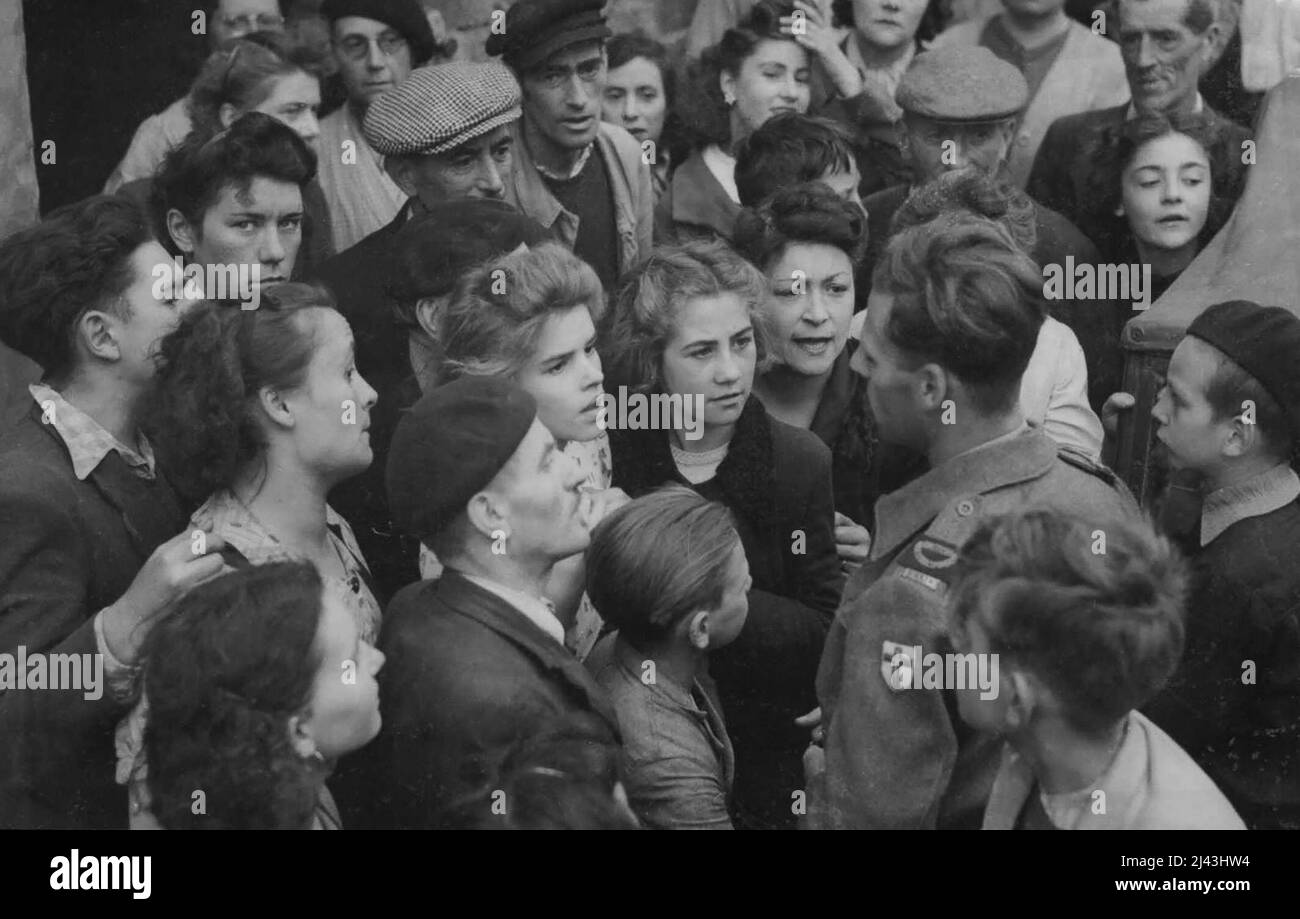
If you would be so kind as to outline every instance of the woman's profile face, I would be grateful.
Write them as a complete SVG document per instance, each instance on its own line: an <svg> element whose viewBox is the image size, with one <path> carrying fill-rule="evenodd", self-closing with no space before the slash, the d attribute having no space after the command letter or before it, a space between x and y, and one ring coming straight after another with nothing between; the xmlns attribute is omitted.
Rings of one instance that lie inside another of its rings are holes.
<svg viewBox="0 0 1300 919"><path fill-rule="evenodd" d="M733 98L733 128L738 121L741 135L751 133L780 111L806 113L810 104L810 69L807 51L793 41L769 39L759 42L734 75L725 72L719 77L724 98ZM733 130L733 141L739 139Z"/></svg>
<svg viewBox="0 0 1300 919"><path fill-rule="evenodd" d="M766 328L770 331L772 353L777 362L804 376L819 376L828 373L846 344L854 305L854 275L852 261L843 250L829 244L795 242L786 246L766 270L771 290L762 307Z"/></svg>
<svg viewBox="0 0 1300 919"><path fill-rule="evenodd" d="M313 650L321 657L308 707L302 722L323 758L332 760L362 747L376 736L381 726L378 688L376 677L384 662L384 655L361 638L354 618L338 595L327 585L322 594L322 609Z"/></svg>
<svg viewBox="0 0 1300 919"><path fill-rule="evenodd" d="M1170 133L1145 143L1136 152L1121 176L1121 214L1126 218L1135 239L1154 249L1177 250L1195 242L1206 222L1212 187L1210 162L1206 151L1192 138L1180 133Z"/></svg>
<svg viewBox="0 0 1300 919"><path fill-rule="evenodd" d="M601 360L596 350L596 331L588 307L580 304L563 311L552 311L547 317L527 363L516 375L515 382L535 398L538 408L538 418L557 441L591 441L602 433L597 421L603 374Z"/></svg>
<svg viewBox="0 0 1300 919"><path fill-rule="evenodd" d="M737 294L728 292L711 296L694 297L677 308L671 336L665 345L662 361L663 390L669 395L680 394L684 401L702 397L705 428L733 425L739 417L752 389L757 355L753 322L748 305Z"/></svg>

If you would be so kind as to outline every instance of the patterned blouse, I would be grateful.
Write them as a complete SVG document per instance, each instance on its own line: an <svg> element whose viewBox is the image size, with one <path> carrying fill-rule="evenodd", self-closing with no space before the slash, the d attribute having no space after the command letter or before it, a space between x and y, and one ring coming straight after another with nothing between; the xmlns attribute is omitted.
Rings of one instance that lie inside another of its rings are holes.
<svg viewBox="0 0 1300 919"><path fill-rule="evenodd" d="M191 524L199 529L211 524L211 532L220 537L250 564L257 565L298 558L281 543L241 501L227 490L213 494L191 517ZM382 611L367 584L368 570L351 528L343 518L327 505L326 518L330 542L340 558L346 573L344 577L321 574L325 589L335 593L354 617L362 639L372 644L377 640ZM141 698L131 712L119 723L115 737L117 760L116 781L129 786L130 828L157 828L158 824L150 812L146 762L143 746L143 734L148 712L147 698L141 692Z"/></svg>

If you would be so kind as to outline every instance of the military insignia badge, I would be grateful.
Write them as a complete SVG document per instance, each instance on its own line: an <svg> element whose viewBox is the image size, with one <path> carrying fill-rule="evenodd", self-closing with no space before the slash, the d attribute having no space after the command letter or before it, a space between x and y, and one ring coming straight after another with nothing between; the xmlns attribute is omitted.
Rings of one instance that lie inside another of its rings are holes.
<svg viewBox="0 0 1300 919"><path fill-rule="evenodd" d="M912 688L914 676L919 663L914 657L918 648L891 641L882 641L880 669L883 677L890 690L896 692Z"/></svg>

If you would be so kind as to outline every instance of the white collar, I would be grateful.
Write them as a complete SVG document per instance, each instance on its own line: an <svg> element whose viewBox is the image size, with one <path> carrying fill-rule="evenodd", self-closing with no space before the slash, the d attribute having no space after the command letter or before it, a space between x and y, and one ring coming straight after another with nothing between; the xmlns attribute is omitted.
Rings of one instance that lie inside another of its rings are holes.
<svg viewBox="0 0 1300 919"><path fill-rule="evenodd" d="M489 579L461 572L462 576L471 582L495 595L509 604L554 639L560 645L564 646L564 628L554 613L554 609L549 600L507 587Z"/></svg>
<svg viewBox="0 0 1300 919"><path fill-rule="evenodd" d="M1125 120L1130 121L1136 119L1138 115L1135 104L1131 100L1125 112ZM1196 98L1196 102L1192 111L1193 115L1202 113L1205 107L1203 98L1198 91Z"/></svg>

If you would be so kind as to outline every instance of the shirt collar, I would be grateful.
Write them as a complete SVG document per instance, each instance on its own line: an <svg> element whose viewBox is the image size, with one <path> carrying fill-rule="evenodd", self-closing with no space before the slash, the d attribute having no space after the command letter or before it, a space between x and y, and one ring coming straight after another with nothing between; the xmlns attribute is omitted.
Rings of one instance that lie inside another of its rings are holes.
<svg viewBox="0 0 1300 919"><path fill-rule="evenodd" d="M706 714L700 707L693 696L690 688L678 684L656 666L654 679L646 684L644 677L646 670L644 663L649 659L620 634L616 636L614 651L618 664L634 681L643 683L647 688L664 696L676 706L696 716L703 718Z"/></svg>
<svg viewBox="0 0 1300 919"><path fill-rule="evenodd" d="M1138 117L1138 115L1135 104L1131 100L1125 112L1125 121L1131 121ZM1192 111L1193 114L1201 114L1205 107L1203 98L1198 91L1196 98L1196 102Z"/></svg>
<svg viewBox="0 0 1300 919"><path fill-rule="evenodd" d="M1286 464L1280 464L1243 482L1216 490L1208 495L1203 502L1200 535L1200 546L1206 546L1234 524L1246 519L1271 513L1295 501L1300 495L1300 477Z"/></svg>
<svg viewBox="0 0 1300 919"><path fill-rule="evenodd" d="M555 640L559 645L564 646L564 629L554 612L554 608L550 601L527 593L510 588L488 579L460 572L465 579L495 595L513 607Z"/></svg>
<svg viewBox="0 0 1300 919"><path fill-rule="evenodd" d="M1122 827L1131 809L1144 793L1149 761L1147 736L1131 714L1125 722L1123 739L1112 761L1103 774L1085 789L1059 794L1040 793L1041 802L1050 821L1059 829L1111 828ZM1096 815L1093 809L1095 794L1099 790L1105 791L1105 810Z"/></svg>
<svg viewBox="0 0 1300 919"><path fill-rule="evenodd" d="M92 473L110 452L117 452L136 476L151 481L156 475L154 454L150 445L142 433L138 437L138 451L125 446L93 418L64 399L60 393L42 382L29 385L30 393L42 411L42 419L53 426L68 449L76 477L83 481Z"/></svg>

